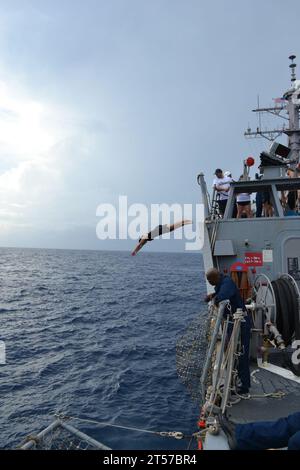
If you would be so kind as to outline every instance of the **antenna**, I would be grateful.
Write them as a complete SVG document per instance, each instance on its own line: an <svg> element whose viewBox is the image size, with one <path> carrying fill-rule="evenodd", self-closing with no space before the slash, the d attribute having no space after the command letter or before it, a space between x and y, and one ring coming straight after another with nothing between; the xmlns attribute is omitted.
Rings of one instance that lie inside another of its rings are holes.
<svg viewBox="0 0 300 470"><path fill-rule="evenodd" d="M289 66L291 70L291 81L292 83L296 81L296 76L295 69L297 65L294 61L296 59L296 55L290 55L289 58L291 60L291 64Z"/></svg>
<svg viewBox="0 0 300 470"><path fill-rule="evenodd" d="M258 94L257 101L257 108L251 111L258 113L258 122L259 126L257 127L256 131L252 131L249 125L246 132L244 133L245 137L255 138L262 137L272 142L278 137L284 133L286 133L285 125L276 129L270 130L262 130L261 126L262 124L262 116L264 113L268 113L285 120L289 121L289 118L282 114L287 111L287 101L286 97L274 98L275 106L262 108L260 106L260 100ZM291 71L291 77L292 85L296 80L296 76L295 72L296 64L293 62L297 55L290 55L289 58L291 61L290 67Z"/></svg>
<svg viewBox="0 0 300 470"><path fill-rule="evenodd" d="M259 110L258 114L259 118L259 131L261 131L261 113ZM257 109L260 109L260 98L258 94L257 99Z"/></svg>
<svg viewBox="0 0 300 470"><path fill-rule="evenodd" d="M296 79L296 63L293 61L296 59L296 55L292 54L289 58L291 62L289 66L291 70L291 77L292 87L284 93L281 97L273 99L275 103L274 107L261 108L258 97L257 109L252 110L256 113L258 113L259 125L255 131L253 131L248 124L248 130L244 133L245 137L254 138L262 137L272 142L278 137L285 133L288 137L288 146L291 151L290 162L300 162L300 118L299 114L300 108L300 98L298 82ZM261 130L261 117L264 113L268 113L280 118L288 121L288 128L284 124L281 126L271 130Z"/></svg>

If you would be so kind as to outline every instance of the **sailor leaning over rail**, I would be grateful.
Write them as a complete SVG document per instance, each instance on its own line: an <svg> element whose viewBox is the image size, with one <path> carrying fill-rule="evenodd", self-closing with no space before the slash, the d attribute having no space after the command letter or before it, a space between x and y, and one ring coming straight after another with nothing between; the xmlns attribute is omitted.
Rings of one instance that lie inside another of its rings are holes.
<svg viewBox="0 0 300 470"><path fill-rule="evenodd" d="M215 292L206 296L205 301L210 302L212 299L217 306L222 300L229 300L231 309L226 308L224 312L225 317L236 312L237 309L239 308L246 312L245 304L242 299L238 288L234 282L230 277L224 275L214 268L207 270L206 277L210 284L215 287ZM238 370L238 374L241 384L237 391L238 394L247 394L251 385L250 377L249 354L251 327L251 319L247 313L244 320L241 324L241 341L243 352L239 358ZM232 329L232 324L230 324L228 330L229 336L231 335Z"/></svg>

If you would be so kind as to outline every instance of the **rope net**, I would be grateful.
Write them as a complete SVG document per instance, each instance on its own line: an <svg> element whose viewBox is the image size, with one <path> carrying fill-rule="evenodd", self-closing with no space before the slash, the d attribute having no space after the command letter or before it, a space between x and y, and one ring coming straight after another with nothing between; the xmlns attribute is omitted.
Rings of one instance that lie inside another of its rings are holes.
<svg viewBox="0 0 300 470"><path fill-rule="evenodd" d="M178 341L176 347L176 366L178 375L183 383L187 388L190 393L193 400L200 404L202 399L201 394L201 386L200 381L203 367L211 334L213 319L213 311L203 310L190 324L182 337Z"/></svg>

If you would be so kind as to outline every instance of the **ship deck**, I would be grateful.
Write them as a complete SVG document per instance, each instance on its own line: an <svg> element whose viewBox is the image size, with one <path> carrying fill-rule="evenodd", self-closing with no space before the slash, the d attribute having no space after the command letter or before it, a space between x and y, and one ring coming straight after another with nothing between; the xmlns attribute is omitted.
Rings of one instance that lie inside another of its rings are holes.
<svg viewBox="0 0 300 470"><path fill-rule="evenodd" d="M287 379L265 369L259 368L256 364L251 367L252 377L250 395L250 399L243 399L227 408L227 415L229 419L238 424L261 421L272 421L289 415L295 412L299 412L300 378L297 378L298 382L294 380ZM222 429L218 435L213 435L207 433L204 444L204 450L230 450L227 439ZM275 396L269 396L269 394L275 394Z"/></svg>
<svg viewBox="0 0 300 470"><path fill-rule="evenodd" d="M300 379L296 377L296 381L278 375L265 369L259 368L256 364L251 367L252 376L251 380L250 399L242 399L237 403L229 407L227 413L229 418L238 423L275 420L295 412L299 412ZM282 396L276 397L277 392L282 392ZM275 394L275 396L267 396L270 394Z"/></svg>

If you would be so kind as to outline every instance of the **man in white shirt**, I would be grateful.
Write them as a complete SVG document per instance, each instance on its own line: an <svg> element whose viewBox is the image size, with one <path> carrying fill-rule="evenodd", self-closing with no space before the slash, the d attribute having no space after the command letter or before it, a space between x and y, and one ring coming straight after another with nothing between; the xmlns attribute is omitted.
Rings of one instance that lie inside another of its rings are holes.
<svg viewBox="0 0 300 470"><path fill-rule="evenodd" d="M220 169L216 169L215 173L215 177L213 181L213 187L217 192L217 200L219 208L219 212L223 218L225 212L226 206L228 199L228 195L230 188L230 183L233 181L231 177L223 175L223 171Z"/></svg>

